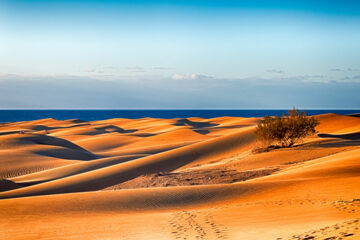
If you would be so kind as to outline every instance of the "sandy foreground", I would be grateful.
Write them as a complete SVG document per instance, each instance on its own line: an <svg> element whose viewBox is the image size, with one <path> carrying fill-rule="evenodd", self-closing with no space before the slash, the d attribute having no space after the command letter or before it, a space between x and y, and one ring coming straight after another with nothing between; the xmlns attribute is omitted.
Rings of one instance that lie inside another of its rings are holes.
<svg viewBox="0 0 360 240"><path fill-rule="evenodd" d="M0 239L182 239L309 239L360 239L360 118L355 116L344 116L332 114L315 116L320 120L317 136L309 137L302 143L292 148L255 153L251 150L260 145L253 134L259 118L222 117L210 119L195 118L181 119L113 119L89 122L75 119L62 121L51 119L0 124Z"/></svg>

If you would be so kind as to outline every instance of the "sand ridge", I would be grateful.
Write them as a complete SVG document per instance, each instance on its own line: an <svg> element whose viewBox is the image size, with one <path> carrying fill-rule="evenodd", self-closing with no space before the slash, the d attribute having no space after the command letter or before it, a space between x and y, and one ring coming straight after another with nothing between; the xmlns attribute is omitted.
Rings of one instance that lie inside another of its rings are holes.
<svg viewBox="0 0 360 240"><path fill-rule="evenodd" d="M208 119L199 118L157 119L153 118L133 119L112 119L89 122L76 119L61 121L52 119L0 124L0 191L0 235L2 239L69 239L73 238L94 239L359 239L360 197L357 190L360 186L360 117L325 114L315 117L320 121L317 136L310 137L293 148L279 149L261 153L251 152L257 145L254 130L260 118L245 118L223 117Z"/></svg>

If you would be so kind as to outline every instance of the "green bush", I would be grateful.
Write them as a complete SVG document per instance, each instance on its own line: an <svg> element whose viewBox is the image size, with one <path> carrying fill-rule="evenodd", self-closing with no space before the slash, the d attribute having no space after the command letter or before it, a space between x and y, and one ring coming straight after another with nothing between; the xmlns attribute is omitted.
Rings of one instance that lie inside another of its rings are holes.
<svg viewBox="0 0 360 240"><path fill-rule="evenodd" d="M307 116L306 112L295 109L288 111L288 114L281 117L273 117L265 116L263 120L258 123L255 133L258 140L268 145L274 144L283 147L291 147L296 143L303 140L306 137L316 133L315 127L320 123L313 117Z"/></svg>

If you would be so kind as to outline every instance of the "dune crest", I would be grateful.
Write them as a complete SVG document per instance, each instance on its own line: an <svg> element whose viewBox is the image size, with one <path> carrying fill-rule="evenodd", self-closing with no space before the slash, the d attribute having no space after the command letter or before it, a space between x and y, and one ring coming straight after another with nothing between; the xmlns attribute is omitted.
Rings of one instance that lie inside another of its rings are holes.
<svg viewBox="0 0 360 240"><path fill-rule="evenodd" d="M70 239L74 238L91 239L347 239L360 239L360 201L360 118L356 116L344 116L333 114L324 114L315 117L321 122L317 128L318 134L291 148L274 149L268 152L256 153L252 151L257 145L254 131L259 118L220 117L211 119L198 118L158 119L153 118L131 119L120 118L89 122L76 119L62 121L51 119L0 124L0 235L2 239Z"/></svg>

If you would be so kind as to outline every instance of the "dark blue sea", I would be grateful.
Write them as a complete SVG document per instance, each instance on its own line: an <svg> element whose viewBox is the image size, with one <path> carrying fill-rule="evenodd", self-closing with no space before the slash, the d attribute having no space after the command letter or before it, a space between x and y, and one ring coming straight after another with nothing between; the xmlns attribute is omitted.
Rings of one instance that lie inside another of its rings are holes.
<svg viewBox="0 0 360 240"><path fill-rule="evenodd" d="M74 119L79 119L88 121L109 119L110 118L128 118L132 119L148 117L155 118L164 118L168 119L173 118L181 118L194 117L211 118L224 116L245 117L262 117L266 115L273 116L277 115L279 116L288 111L286 110L273 109L271 110L267 109L261 110L256 109L238 110L221 110L217 109L213 110L208 109L204 110L186 109L188 110L162 110L156 109L158 110L0 110L0 122L4 122L27 121L48 118L54 118L59 120ZM312 109L310 110L305 110L308 115L314 115L326 113L333 113L345 115L360 113L360 109L348 110L318 110Z"/></svg>

